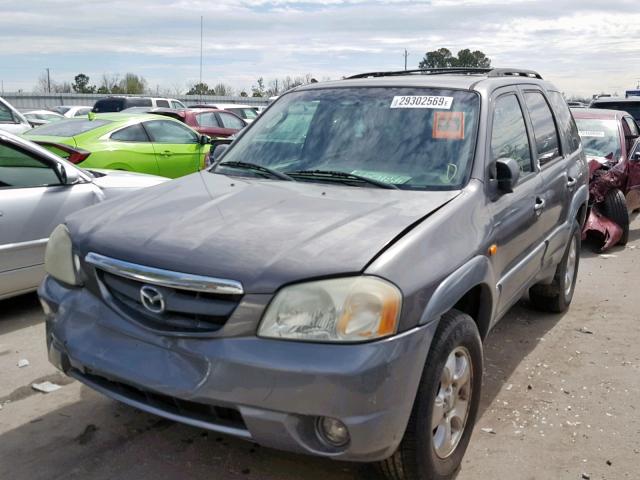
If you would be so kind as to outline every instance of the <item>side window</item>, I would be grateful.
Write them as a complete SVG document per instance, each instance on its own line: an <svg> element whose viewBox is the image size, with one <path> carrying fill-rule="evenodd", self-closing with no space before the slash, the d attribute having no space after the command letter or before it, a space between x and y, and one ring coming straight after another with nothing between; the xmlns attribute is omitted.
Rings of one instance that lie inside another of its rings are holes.
<svg viewBox="0 0 640 480"><path fill-rule="evenodd" d="M498 98L495 104L491 142L491 148L492 160L495 161L501 158L511 158L517 161L523 176L533 171L530 145L522 110L519 102L517 98L514 94L510 94Z"/></svg>
<svg viewBox="0 0 640 480"><path fill-rule="evenodd" d="M180 102L176 100L172 100L174 101L171 101L172 108L177 109L181 109L186 108L186 106Z"/></svg>
<svg viewBox="0 0 640 480"><path fill-rule="evenodd" d="M111 140L123 142L149 142L149 139L144 129L141 124L137 124L124 128L113 133L110 137Z"/></svg>
<svg viewBox="0 0 640 480"><path fill-rule="evenodd" d="M0 103L0 123L15 123L15 121L12 112L7 106L2 103Z"/></svg>
<svg viewBox="0 0 640 480"><path fill-rule="evenodd" d="M207 112L201 113L196 115L196 118L199 125L203 127L212 127L216 128L220 127L218 120L214 112Z"/></svg>
<svg viewBox="0 0 640 480"><path fill-rule="evenodd" d="M568 153L573 153L579 149L581 141L576 124L565 100L561 93L556 91L549 91L549 100L555 112L559 124L558 126L561 133L567 140L568 148Z"/></svg>
<svg viewBox="0 0 640 480"><path fill-rule="evenodd" d="M60 180L54 169L49 165L35 158L20 150L4 144L0 144L0 189L7 188L18 188L37 187L55 185L60 185Z"/></svg>
<svg viewBox="0 0 640 480"><path fill-rule="evenodd" d="M160 120L155 120L153 121L145 122L144 125L150 136L152 141L156 143L177 144L189 144L198 143L198 135L193 131L187 127L177 122Z"/></svg>
<svg viewBox="0 0 640 480"><path fill-rule="evenodd" d="M557 131L551 110L544 97L541 92L524 92L525 101L533 126L536 148L538 157L537 159L541 166L556 158L560 155L560 150Z"/></svg>
<svg viewBox="0 0 640 480"><path fill-rule="evenodd" d="M160 99L156 100L156 106L158 107L169 108L170 106L168 101L166 100L165 100Z"/></svg>
<svg viewBox="0 0 640 480"><path fill-rule="evenodd" d="M231 114L220 112L219 115L224 128L235 129L241 129L244 127L244 123L240 119L235 116Z"/></svg>

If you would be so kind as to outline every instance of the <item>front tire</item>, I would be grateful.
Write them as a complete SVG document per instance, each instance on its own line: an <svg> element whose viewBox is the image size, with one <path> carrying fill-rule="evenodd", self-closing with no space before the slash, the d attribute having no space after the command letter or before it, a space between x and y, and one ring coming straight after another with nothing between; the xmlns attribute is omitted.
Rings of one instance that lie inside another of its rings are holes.
<svg viewBox="0 0 640 480"><path fill-rule="evenodd" d="M571 302L575 289L578 271L580 256L581 241L580 226L575 220L571 236L562 259L556 270L554 278L550 285L534 285L529 291L530 302L536 308L543 311L557 313L561 313L567 310Z"/></svg>
<svg viewBox="0 0 640 480"><path fill-rule="evenodd" d="M397 450L392 456L378 464L381 473L389 480L449 480L459 467L469 442L479 405L482 379L482 342L476 324L470 316L453 309L442 316L428 355L409 422L403 438Z"/></svg>
<svg viewBox="0 0 640 480"><path fill-rule="evenodd" d="M627 207L626 199L622 191L618 189L614 189L607 192L602 205L602 214L620 226L623 232L621 237L617 244L623 246L627 244L629 235L630 223L629 213Z"/></svg>

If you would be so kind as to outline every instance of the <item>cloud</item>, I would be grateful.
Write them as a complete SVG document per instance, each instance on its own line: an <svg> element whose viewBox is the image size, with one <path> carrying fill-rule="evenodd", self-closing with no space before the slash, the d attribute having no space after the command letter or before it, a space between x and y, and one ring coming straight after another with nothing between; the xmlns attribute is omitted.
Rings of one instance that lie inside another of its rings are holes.
<svg viewBox="0 0 640 480"><path fill-rule="evenodd" d="M312 73L316 76L337 78L354 72L403 68L403 50L408 49L410 66L416 66L426 51L446 46L454 52L463 48L482 49L496 65L535 68L566 92L586 95L602 91L621 92L634 85L637 74L640 13L635 0L562 0L432 0L428 1L306 0L261 0L245 1L163 0L59 2L54 0L0 1L0 62L13 67L1 74L6 89L31 87L44 67L50 67L57 80L69 80L80 71L97 79L104 72L132 71L144 75L153 86L193 82L198 74L200 43L200 15L204 16L205 59L204 80L211 84L223 81L245 90L259 77Z"/></svg>

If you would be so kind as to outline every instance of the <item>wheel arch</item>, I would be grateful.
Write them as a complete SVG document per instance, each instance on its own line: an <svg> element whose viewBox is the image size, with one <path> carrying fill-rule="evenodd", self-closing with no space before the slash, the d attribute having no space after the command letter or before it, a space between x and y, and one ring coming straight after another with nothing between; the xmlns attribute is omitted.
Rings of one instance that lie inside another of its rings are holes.
<svg viewBox="0 0 640 480"><path fill-rule="evenodd" d="M491 288L493 275L489 259L485 256L476 256L451 274L437 287L426 307L420 320L421 326L439 320L443 314L452 309L456 309L471 316L476 323L483 341L490 329L495 309L495 300L494 289Z"/></svg>

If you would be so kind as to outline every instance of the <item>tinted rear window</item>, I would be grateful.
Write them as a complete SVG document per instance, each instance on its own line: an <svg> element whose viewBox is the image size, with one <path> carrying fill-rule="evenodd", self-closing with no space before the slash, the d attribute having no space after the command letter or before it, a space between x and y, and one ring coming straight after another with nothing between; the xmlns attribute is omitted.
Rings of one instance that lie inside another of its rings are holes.
<svg viewBox="0 0 640 480"><path fill-rule="evenodd" d="M77 120L73 119L73 120L64 121L48 124L34 129L27 132L27 135L38 135L64 137L72 137L89 131L111 123L109 120L94 120L92 121L87 119Z"/></svg>
<svg viewBox="0 0 640 480"><path fill-rule="evenodd" d="M127 108L134 107L143 107L152 106L152 102L150 98L137 98L134 97L130 98L111 98L99 100L94 104L93 111L96 113L119 112Z"/></svg>

